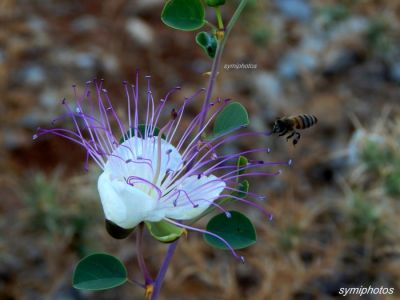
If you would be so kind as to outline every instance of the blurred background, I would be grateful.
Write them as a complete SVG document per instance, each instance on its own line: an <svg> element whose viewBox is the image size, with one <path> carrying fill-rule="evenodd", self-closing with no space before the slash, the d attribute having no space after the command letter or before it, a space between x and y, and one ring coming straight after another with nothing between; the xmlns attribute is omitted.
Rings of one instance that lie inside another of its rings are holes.
<svg viewBox="0 0 400 300"><path fill-rule="evenodd" d="M361 299L399 299L400 289L400 116L400 2L391 0L347 0L343 1L289 0L252 0L231 35L226 47L214 96L236 99L249 109L252 130L267 130L276 118L286 115L307 113L317 115L318 125L305 131L297 147L276 136L257 141L257 145L268 145L273 151L262 159L273 161L293 159L293 166L284 168L281 176L251 181L251 190L268 196L264 206L274 214L274 220L268 223L258 211L240 206L256 224L259 243L239 252L246 257L246 264L239 264L228 252L214 249L205 244L200 234L190 233L188 240L182 239L167 275L160 299L283 299L304 300L340 298L340 287L395 287L394 295L364 295ZM202 73L210 70L210 61L195 43L193 32L178 32L163 25L160 19L163 0L78 1L74 0L0 0L0 7L0 276L0 299L13 300L143 299L143 289L129 284L109 291L92 293L76 291L70 286L73 267L81 257L95 251L110 252L126 263L131 278L140 279L136 263L134 237L121 241L114 240L106 234L96 183L100 169L93 164L88 172L84 171L85 154L78 146L53 136L46 136L33 142L31 137L39 126L48 127L53 119L62 112L61 98L73 99L73 83L81 88L88 79L102 78L114 102L123 101L122 80L133 81L136 67L144 75L152 75L153 91L159 98L176 85L182 86L181 98L175 96L176 103L205 85L207 79ZM146 258L152 272L156 272L167 246L146 237ZM256 146L256 141L233 142L228 150L238 150ZM255 69L223 69L224 64L249 63L258 65ZM232 13L237 1L228 1L223 10L226 21ZM188 121L200 110L201 98L190 107L187 116ZM198 224L205 227L206 219Z"/></svg>

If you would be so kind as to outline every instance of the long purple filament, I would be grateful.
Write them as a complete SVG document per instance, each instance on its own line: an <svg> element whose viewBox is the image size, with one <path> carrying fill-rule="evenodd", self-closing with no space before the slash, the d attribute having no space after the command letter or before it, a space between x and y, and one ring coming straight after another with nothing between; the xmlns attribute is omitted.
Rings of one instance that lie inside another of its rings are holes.
<svg viewBox="0 0 400 300"><path fill-rule="evenodd" d="M145 166L154 174L159 159L163 159L164 173L159 175L154 182L138 176L128 176L125 180L127 184L134 186L139 183L146 185L156 192L160 210L172 207L193 209L201 205L214 206L223 212L229 214L217 201L223 197L229 197L247 205L254 207L270 218L270 214L261 205L237 196L242 194L259 200L262 196L246 191L240 191L238 179L254 176L275 176L281 172L261 172L252 169L275 165L290 164L290 162L266 162L254 160L243 166L237 166L236 161L242 155L270 152L268 148L251 149L232 154L218 156L217 151L228 142L241 138L267 136L272 133L243 132L239 133L228 132L208 141L201 141L201 137L206 128L224 107L227 102L219 99L215 103L210 103L211 89L214 79L210 79L209 86L205 96L207 100L200 113L194 117L186 128L182 130L180 125L188 103L202 93L204 89L199 90L189 97L172 113L172 117L162 130L166 132L166 143L171 144L178 136L179 130L183 131L174 147L182 154L180 164L172 170L168 168L172 163L171 152L162 153L161 157L151 155L158 151L157 138L153 136L167 101L179 87L170 90L159 103L155 103L151 89L149 76L147 78L146 112L144 116L145 125L144 135L139 129L139 76L137 72L135 84L129 86L127 82L123 82L128 113L126 127L114 108L107 92L103 87L103 80L88 82L80 96L75 85L73 88L76 101L76 109L72 109L64 99L63 104L68 112L52 121L53 125L63 120L71 119L74 126L73 130L60 128L44 129L39 128L34 138L46 134L56 135L81 145L86 150L85 167L87 167L89 155L103 169L108 161L114 164L122 163L119 167L138 169ZM180 227L210 235L223 242L236 258L241 259L227 241L216 234L181 223L166 217L165 220ZM190 177L195 176L199 179L203 176L209 176L215 172L223 174L214 180L208 180L194 188L180 186ZM219 193L213 200L199 195L214 195L221 186L224 182L224 189L237 195ZM112 123L117 126L120 135L125 138L122 146L112 130ZM160 285L165 274L166 268L162 267L156 281L156 285ZM123 152L115 152L120 146L124 148ZM206 117L211 108L213 110L208 119ZM93 94L89 91L93 85L95 90ZM249 173L238 174L251 169ZM166 261L171 258L167 255Z"/></svg>

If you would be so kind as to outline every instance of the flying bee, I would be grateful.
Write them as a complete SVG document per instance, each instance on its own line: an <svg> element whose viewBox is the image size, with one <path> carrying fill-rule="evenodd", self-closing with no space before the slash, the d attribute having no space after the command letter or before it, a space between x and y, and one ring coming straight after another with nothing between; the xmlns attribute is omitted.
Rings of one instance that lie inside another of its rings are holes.
<svg viewBox="0 0 400 300"><path fill-rule="evenodd" d="M316 124L318 120L314 115L303 114L303 115L284 117L278 119L274 122L272 132L277 133L281 136L283 136L288 133L290 133L286 138L287 141L293 137L293 142L292 140L293 146L297 144L301 136L299 132L295 129L306 129Z"/></svg>

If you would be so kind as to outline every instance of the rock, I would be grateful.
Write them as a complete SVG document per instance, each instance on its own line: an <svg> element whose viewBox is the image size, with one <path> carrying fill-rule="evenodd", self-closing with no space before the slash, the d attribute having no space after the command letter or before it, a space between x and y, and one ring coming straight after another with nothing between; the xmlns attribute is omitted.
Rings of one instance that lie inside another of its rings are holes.
<svg viewBox="0 0 400 300"><path fill-rule="evenodd" d="M85 16L80 16L80 17L72 21L70 26L72 30L78 33L80 33L88 31L95 29L98 25L98 23L97 19L93 16L87 15L83 15Z"/></svg>
<svg viewBox="0 0 400 300"><path fill-rule="evenodd" d="M331 76L339 74L346 71L353 66L362 60L359 54L354 51L350 49L342 48L332 48L327 51L323 57L322 64L322 68L324 76Z"/></svg>
<svg viewBox="0 0 400 300"><path fill-rule="evenodd" d="M92 69L96 66L97 62L97 58L95 54L88 52L85 52L81 53L76 53L74 58L74 62L77 67L84 69Z"/></svg>
<svg viewBox="0 0 400 300"><path fill-rule="evenodd" d="M281 84L277 76L272 73L268 72L257 72L254 76L254 81L255 91L261 98L266 98L265 102L276 102L282 99L282 89Z"/></svg>
<svg viewBox="0 0 400 300"><path fill-rule="evenodd" d="M332 31L329 32L329 37L331 41L337 41L343 39L347 40L350 39L354 39L355 36L359 36L365 34L369 28L369 22L367 18L359 16L353 16L335 26Z"/></svg>
<svg viewBox="0 0 400 300"><path fill-rule="evenodd" d="M79 292L79 291L73 288L69 285L66 285L59 287L52 296L51 299L54 300L78 300L82 299L82 297Z"/></svg>
<svg viewBox="0 0 400 300"><path fill-rule="evenodd" d="M3 138L3 144L5 149L9 150L13 150L26 145L30 143L31 142L25 134L19 130L13 130L12 128L4 129Z"/></svg>
<svg viewBox="0 0 400 300"><path fill-rule="evenodd" d="M40 105L45 109L49 111L54 111L55 107L59 106L61 101L60 98L60 93L58 90L51 88L46 88L41 94L39 97Z"/></svg>
<svg viewBox="0 0 400 300"><path fill-rule="evenodd" d="M120 70L120 66L118 58L115 55L111 54L104 54L102 58L102 63L104 68L108 73L112 74L116 73Z"/></svg>
<svg viewBox="0 0 400 300"><path fill-rule="evenodd" d="M101 66L98 49L93 48L91 52L79 52L69 49L58 48L54 50L51 54L51 58L52 62L56 67L52 72L57 75L57 68L64 68L64 71L67 67L70 71L76 72L75 76L85 81L93 76L93 74L96 74Z"/></svg>
<svg viewBox="0 0 400 300"><path fill-rule="evenodd" d="M4 63L5 61L5 56L6 58L4 51L3 52L0 48L0 64Z"/></svg>
<svg viewBox="0 0 400 300"><path fill-rule="evenodd" d="M131 2L133 6L132 9L133 10L137 13L145 13L149 12L150 13L154 11L154 10L158 10L161 11L162 5L164 1L162 0L137 0L133 2Z"/></svg>
<svg viewBox="0 0 400 300"><path fill-rule="evenodd" d="M46 47L50 45L50 39L48 33L48 23L42 18L38 16L32 16L28 19L27 23L28 27L33 35L33 39L31 44L29 46L27 51L30 52L34 52L36 47L37 48L42 48Z"/></svg>
<svg viewBox="0 0 400 300"><path fill-rule="evenodd" d="M32 112L31 112L24 115L20 120L20 124L26 128L30 128L30 129L34 130L42 124L47 124L49 123L49 119L48 115L44 112L42 112L37 110ZM11 142L13 142L12 139ZM17 146L19 145L18 143Z"/></svg>
<svg viewBox="0 0 400 300"><path fill-rule="evenodd" d="M314 71L318 66L318 61L315 55L311 53L304 52L298 49L288 52L282 59L279 63L278 68L278 73L283 77L287 79L293 79L301 73L305 71L308 72Z"/></svg>
<svg viewBox="0 0 400 300"><path fill-rule="evenodd" d="M19 78L22 82L22 84L33 86L39 86L43 84L45 80L46 76L45 72L42 66L34 64L25 67L17 73L17 81Z"/></svg>
<svg viewBox="0 0 400 300"><path fill-rule="evenodd" d="M125 28L128 33L133 40L143 46L149 46L153 43L154 39L154 33L152 28L148 24L141 20L137 18L131 18L127 20Z"/></svg>
<svg viewBox="0 0 400 300"><path fill-rule="evenodd" d="M293 19L299 20L301 21L305 21L309 20L312 14L312 10L307 0L276 0L275 2L278 7L283 14L287 17Z"/></svg>
<svg viewBox="0 0 400 300"><path fill-rule="evenodd" d="M398 63L393 63L390 68L390 73L389 75L391 80L396 81L394 82L400 83L400 62L396 62Z"/></svg>

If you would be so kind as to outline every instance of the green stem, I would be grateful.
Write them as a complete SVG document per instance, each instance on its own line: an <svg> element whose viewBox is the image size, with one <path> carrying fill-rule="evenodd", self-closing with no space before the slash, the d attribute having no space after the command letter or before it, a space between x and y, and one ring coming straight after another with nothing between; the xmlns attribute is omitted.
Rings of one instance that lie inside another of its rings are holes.
<svg viewBox="0 0 400 300"><path fill-rule="evenodd" d="M236 23L239 17L242 12L248 1L249 0L242 0L239 5L234 14L231 18L227 26L224 39L226 40L230 32Z"/></svg>
<svg viewBox="0 0 400 300"><path fill-rule="evenodd" d="M205 124L206 114L210 101L215 81L224 47L230 32L237 21L240 15L248 1L249 0L242 0L238 6L234 14L229 22L225 32L224 38L218 44L217 51L215 56L213 60L212 68L204 100L201 120L199 130L200 131L202 130ZM171 260L174 252L176 248L178 240L170 245L167 253L165 257L162 265L155 281L154 290L151 300L157 300L161 286L165 276L166 271ZM221 20L218 20L219 27L223 30L223 26L220 10L219 15ZM217 12L217 19L218 17L218 9Z"/></svg>
<svg viewBox="0 0 400 300"><path fill-rule="evenodd" d="M226 28L225 34L223 39L218 43L216 54L213 61L211 72L208 83L202 109L203 113L201 119L199 130L200 131L202 130L205 124L206 116L212 93L221 58L224 48L225 44L230 33L232 29L236 23L241 13L249 0L242 0L239 4L237 8L229 22Z"/></svg>
<svg viewBox="0 0 400 300"><path fill-rule="evenodd" d="M157 300L161 287L162 284L164 280L168 267L172 258L178 243L178 239L170 244L166 255L164 258L163 262L156 279L154 283L154 288L153 293L150 300Z"/></svg>
<svg viewBox="0 0 400 300"><path fill-rule="evenodd" d="M143 239L143 233L144 223L140 223L137 229L136 243L138 263L141 271L144 277L145 282L145 286L146 285L154 281L152 279L148 270L145 263L143 255L143 249L142 245Z"/></svg>
<svg viewBox="0 0 400 300"><path fill-rule="evenodd" d="M220 6L216 6L218 7L215 7L216 17L217 17L218 27L219 29L223 29L224 28L221 12Z"/></svg>

